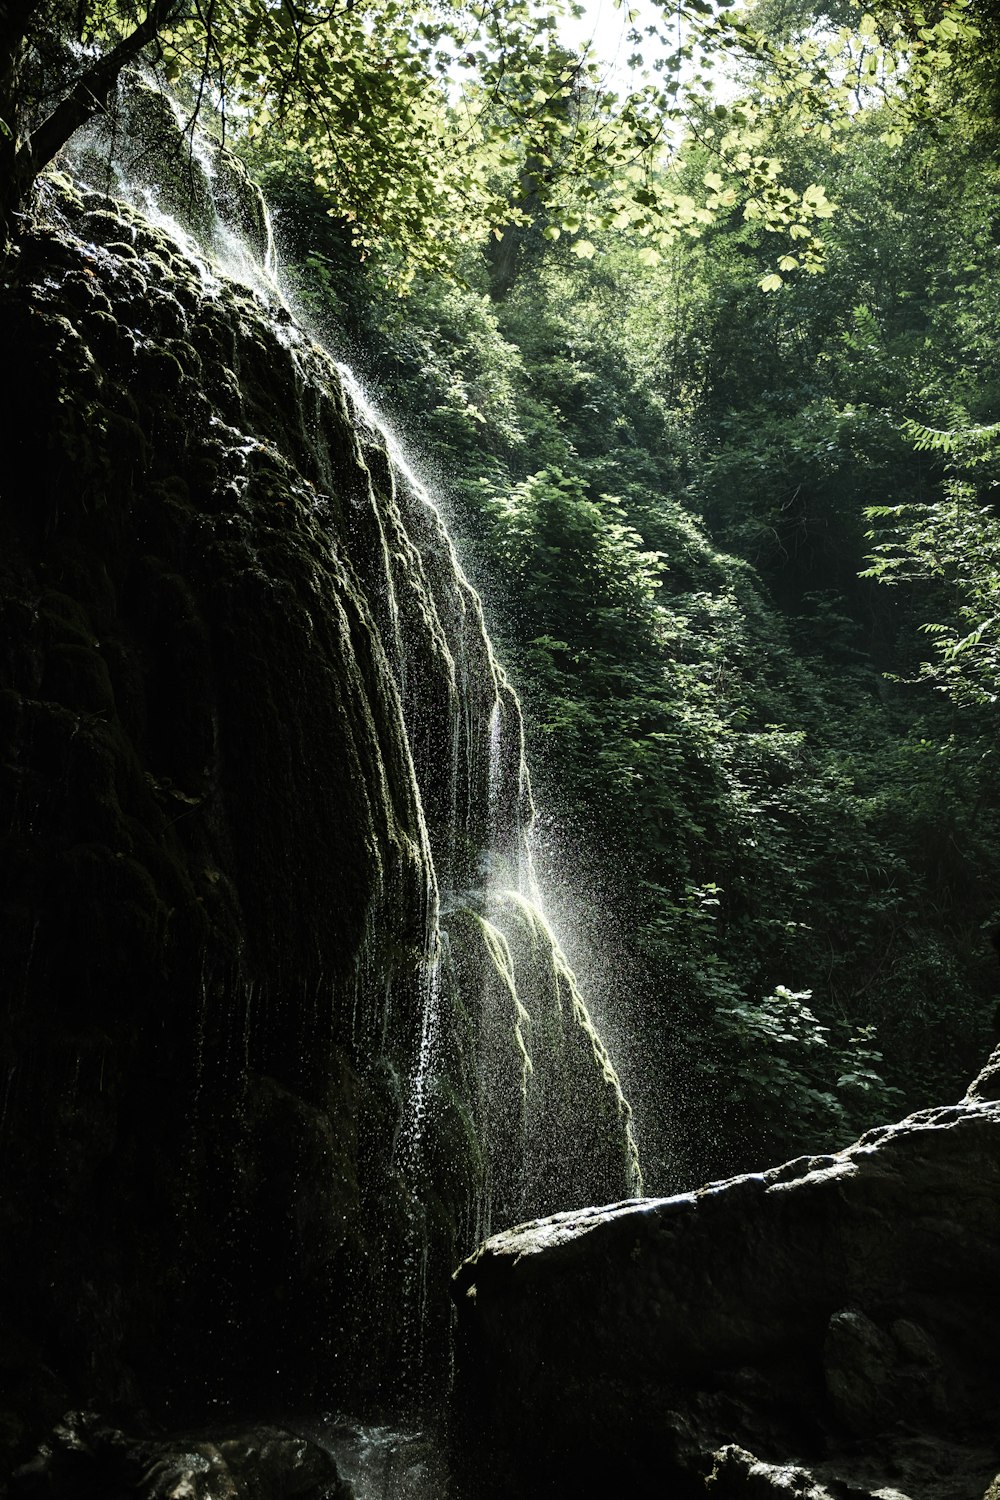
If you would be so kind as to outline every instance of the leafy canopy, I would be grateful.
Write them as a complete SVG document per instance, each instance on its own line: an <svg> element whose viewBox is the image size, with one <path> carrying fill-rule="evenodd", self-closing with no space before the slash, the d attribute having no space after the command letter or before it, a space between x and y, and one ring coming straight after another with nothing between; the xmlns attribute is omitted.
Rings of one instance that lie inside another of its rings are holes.
<svg viewBox="0 0 1000 1500"><path fill-rule="evenodd" d="M873 90L904 98L928 93L930 77L975 40L963 0L948 0L930 21L916 8L890 23L863 12L855 23L778 43L720 0L681 0L640 28L638 14L622 6L631 70L609 85L595 56L571 51L559 38L567 20L583 11L565 0L244 0L79 0L10 0L0 47L0 111L8 212L20 206L37 172L84 120L108 101L121 68L141 55L190 96L193 113L209 103L224 127L273 151L292 143L309 156L316 182L363 247L393 246L403 254L403 280L419 265L445 264L461 241L477 241L514 223L543 222L549 239L568 237L581 260L595 255L595 229L626 230L640 242L643 263L652 266L678 237L695 236L735 211L782 236L781 254L760 284L775 289L788 271L819 269L823 251L815 230L835 211L819 183L791 184L773 147L775 119L789 131L833 136ZM707 164L699 182L681 181L675 169L680 139L693 134L706 148ZM734 101L720 102L716 89L719 60L744 67L749 81Z"/></svg>

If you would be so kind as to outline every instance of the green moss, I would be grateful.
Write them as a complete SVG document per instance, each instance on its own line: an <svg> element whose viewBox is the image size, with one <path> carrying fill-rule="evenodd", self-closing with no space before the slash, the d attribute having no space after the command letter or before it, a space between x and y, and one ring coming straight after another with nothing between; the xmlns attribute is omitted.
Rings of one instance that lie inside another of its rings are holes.
<svg viewBox="0 0 1000 1500"><path fill-rule="evenodd" d="M10 1320L83 1397L106 1400L131 1368L153 1405L213 1399L291 1399L290 1372L322 1384L325 1399L375 1389L406 1337L412 1256L428 1256L429 1360L443 1370L450 1264L490 1224L624 1190L628 1117L614 1074L552 935L530 903L514 897L474 900L442 919L439 1005L419 1135L411 1116L440 895L481 885L485 854L515 873L531 813L517 703L492 655L479 608L435 511L395 476L377 435L355 424L332 361L240 291L207 292L162 237L97 194L67 204L88 239L42 234L24 243L20 289L0 292L12 363L27 373L4 414L8 447L32 455L4 491L0 602L14 674L0 695L0 728L16 752L0 771L5 850L0 975L15 999L0 1038L4 1075L18 1080L8 1114L17 1210L3 1251ZM503 727L498 765L490 741L495 713ZM200 1349L198 1385L190 1383L191 1348Z"/></svg>
<svg viewBox="0 0 1000 1500"><path fill-rule="evenodd" d="M521 1087L522 1097L527 1100L529 1082L533 1067L528 1045L532 1024L531 1016L518 995L513 959L507 939L501 931L480 914L473 913L480 928L487 956L502 984L509 994L513 1014L512 1021L513 1038L521 1060Z"/></svg>

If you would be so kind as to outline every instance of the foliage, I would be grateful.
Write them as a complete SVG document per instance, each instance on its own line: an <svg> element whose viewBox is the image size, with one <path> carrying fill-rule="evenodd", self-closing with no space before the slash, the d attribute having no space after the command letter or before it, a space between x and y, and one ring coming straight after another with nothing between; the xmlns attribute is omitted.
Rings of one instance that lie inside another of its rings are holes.
<svg viewBox="0 0 1000 1500"><path fill-rule="evenodd" d="M885 1084L881 1072L884 1058L874 1045L875 1027L868 1025L854 1030L841 1024L833 1036L804 1003L811 999L811 991L794 992L779 984L773 993L757 1001L743 1001L717 1010L715 1017L719 1050L726 1054L729 1109L766 1133L770 1143L779 1152L799 1139L841 1140L854 1134L874 1117L891 1116L901 1105L901 1091ZM787 1130L789 1114L795 1119L794 1133Z"/></svg>
<svg viewBox="0 0 1000 1500"><path fill-rule="evenodd" d="M644 255L711 221L743 192L749 211L804 237L806 255L818 257L809 226L830 212L820 185L792 194L777 182L777 165L753 154L751 133L728 162L729 187L713 173L697 197L679 191L658 165L669 148L666 131L710 95L700 72L681 89L681 71L696 46L713 36L706 0L692 0L686 18L692 37L660 64L667 72L662 86L642 77L620 95L604 86L598 60L567 49L557 37L571 7L566 0L524 0L500 7L469 0L359 0L332 6L322 0L153 0L145 14L130 0L17 0L8 9L0 53L0 139L6 169L4 219L22 203L36 174L95 111L108 107L121 69L143 55L189 100L191 119L208 114L250 146L288 142L308 156L313 177L360 246L394 247L404 280L418 265L449 264L454 243L479 241L542 218L547 236L569 236L576 257L594 256L593 229L614 225L647 239ZM740 33L721 28L729 46L739 44Z"/></svg>
<svg viewBox="0 0 1000 1500"><path fill-rule="evenodd" d="M365 350L370 380L448 477L446 502L521 689L542 798L562 824L566 869L604 868L648 1069L633 1083L655 1187L834 1144L891 1112L953 1095L990 1041L994 1000L984 929L994 920L1000 851L992 710L997 668L997 541L992 503L1000 270L993 215L997 174L985 114L991 81L976 52L989 20L964 3L857 13L769 3L745 13L686 0L633 45L660 51L653 79L618 97L558 39L558 11L528 3L500 8L378 0L332 9L294 0L218 0L210 8L155 10L156 64L253 154L275 200L302 302L346 347ZM117 0L68 12L25 1L15 69L0 67L0 104L14 152L37 142L47 108L93 94L93 59L132 45L143 20ZM734 93L714 96L709 66L724 56L739 70ZM879 523L875 564L861 577L871 523ZM411 289L405 309L387 286ZM76 25L84 52L64 46Z"/></svg>
<svg viewBox="0 0 1000 1500"><path fill-rule="evenodd" d="M370 373L424 450L440 456L453 520L524 700L540 798L556 822L563 879L587 870L626 949L619 955L647 1073L630 1081L655 1187L833 1145L897 1111L955 1097L991 1043L996 984L989 942L1000 862L997 765L986 697L936 695L921 668L923 620L963 623L955 609L961 559L983 558L993 459L913 447L913 420L947 431L976 427L984 455L996 413L997 247L992 228L995 168L960 126L917 121L901 145L873 107L834 142L783 136L783 173L804 188L821 175L839 209L827 232L827 271L760 293L776 248L772 229L739 209L663 250L656 265L623 230L594 231L594 257L578 257L563 236L524 241L521 273L502 302L491 299L487 270L473 254L458 262L459 285L418 277L405 310L371 283L361 338L376 349ZM941 526L956 478L977 488L943 575L918 579L912 553L889 590L863 572L871 506L934 506L939 526L926 551L944 557ZM712 168L710 145L692 137L671 179L695 188ZM970 643L962 670L979 661L985 686L993 664Z"/></svg>
<svg viewBox="0 0 1000 1500"><path fill-rule="evenodd" d="M873 544L871 565L865 575L889 586L918 585L926 599L946 612L945 617L924 622L919 629L930 639L934 659L920 661L919 675L960 703L991 709L1000 698L1000 520L990 499L997 487L1000 423L935 430L910 421L904 427L917 449L945 455L947 475L938 498L928 501L868 507L865 516L877 526L866 534Z"/></svg>
<svg viewBox="0 0 1000 1500"><path fill-rule="evenodd" d="M652 268L679 243L739 214L774 240L775 257L758 284L775 291L788 273L819 271L825 256L818 233L836 210L821 180L788 171L784 146L810 133L827 143L846 131L858 107L879 96L893 104L885 134L894 139L914 112L940 104L937 72L947 67L966 76L981 35L964 0L949 0L931 17L918 6L794 36L769 32L726 0L682 0L639 28L639 13L626 8L621 25L632 51L616 83L607 84L601 59L560 39L568 19L582 13L572 0L521 0L501 7L470 0L176 0L151 0L145 11L132 0L11 0L0 40L0 221L5 232L39 171L91 115L109 107L121 69L141 58L188 99L192 123L207 114L249 148L307 154L313 181L365 253L392 247L398 283L405 284L419 266L452 266L455 244L508 242L514 255L526 231L568 247L584 263L596 257L601 232L628 233L642 264ZM719 96L718 65L744 67L744 87L735 98ZM699 141L704 158L696 178L685 172L681 138ZM496 283L501 296L514 275L512 264Z"/></svg>

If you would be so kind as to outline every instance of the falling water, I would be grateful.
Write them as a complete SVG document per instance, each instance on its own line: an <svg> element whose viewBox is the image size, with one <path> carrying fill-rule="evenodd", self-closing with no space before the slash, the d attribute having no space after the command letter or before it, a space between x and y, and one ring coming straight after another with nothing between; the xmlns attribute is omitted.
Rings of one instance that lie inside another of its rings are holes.
<svg viewBox="0 0 1000 1500"><path fill-rule="evenodd" d="M439 514L424 483L418 478L413 464L392 424L376 407L353 370L343 362L336 362L336 368L360 418L371 432L379 436L391 461L394 472L409 488L411 494Z"/></svg>

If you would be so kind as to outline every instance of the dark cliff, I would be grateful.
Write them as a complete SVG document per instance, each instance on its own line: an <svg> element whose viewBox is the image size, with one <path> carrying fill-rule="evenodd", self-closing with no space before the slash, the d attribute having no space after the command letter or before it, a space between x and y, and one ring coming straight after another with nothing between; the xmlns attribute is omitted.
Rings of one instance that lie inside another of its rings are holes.
<svg viewBox="0 0 1000 1500"><path fill-rule="evenodd" d="M0 832L2 836L0 1080L0 1300L0 1439L12 1455L70 1404L197 1418L220 1406L252 1412L317 1397L379 1403L439 1386L447 1361L447 1271L491 1224L626 1192L636 1178L627 1111L611 1066L530 891L530 804L518 710L436 512L390 458L383 438L328 356L297 329L277 297L269 304L189 257L134 210L63 180L45 186L46 215L23 233L0 293L6 371L0 516Z"/></svg>

